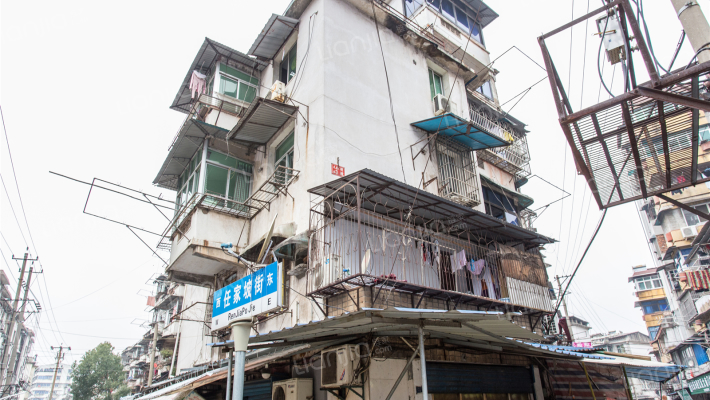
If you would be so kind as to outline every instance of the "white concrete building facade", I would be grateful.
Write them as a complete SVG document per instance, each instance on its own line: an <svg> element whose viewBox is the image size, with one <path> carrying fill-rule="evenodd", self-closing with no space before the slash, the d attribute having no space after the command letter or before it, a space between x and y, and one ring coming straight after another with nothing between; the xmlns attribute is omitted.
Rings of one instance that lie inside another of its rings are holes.
<svg viewBox="0 0 710 400"><path fill-rule="evenodd" d="M57 370L56 363L49 364L37 365L34 375L32 378L30 389L31 393L30 400L50 400L49 397L56 368L56 378L52 400L72 400L71 389L72 378L71 375L71 364L60 363Z"/></svg>

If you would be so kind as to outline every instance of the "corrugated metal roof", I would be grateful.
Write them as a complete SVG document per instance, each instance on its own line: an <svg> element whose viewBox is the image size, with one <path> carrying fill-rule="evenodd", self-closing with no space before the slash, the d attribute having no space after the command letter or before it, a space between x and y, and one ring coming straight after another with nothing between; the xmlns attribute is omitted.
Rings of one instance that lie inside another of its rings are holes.
<svg viewBox="0 0 710 400"><path fill-rule="evenodd" d="M462 2L466 4L470 7L477 12L476 18L480 25L484 28L500 16L487 5L483 1L477 0L462 0Z"/></svg>
<svg viewBox="0 0 710 400"><path fill-rule="evenodd" d="M265 26L261 31L247 54L269 60L273 58L276 53L283 45L300 21L297 19L290 18L276 14L272 14Z"/></svg>
<svg viewBox="0 0 710 400"><path fill-rule="evenodd" d="M480 128L475 124L467 120L452 113L446 113L435 117L411 123L411 125L415 126L427 132L434 133L438 133L452 138L457 141L474 150L488 149L497 147L508 146L512 144L496 134Z"/></svg>
<svg viewBox="0 0 710 400"><path fill-rule="evenodd" d="M179 175L183 172L190 160L201 145L205 136L210 135L224 140L228 130L199 121L195 119L187 119L184 123L176 138L170 148L169 153L153 183L160 187L173 190L177 190L177 182Z"/></svg>
<svg viewBox="0 0 710 400"><path fill-rule="evenodd" d="M202 73L207 74L214 63L218 60L219 56L226 58L243 65L250 69L255 69L260 72L268 65L252 58L240 52L208 38L205 38L182 83L170 108L185 113L189 113L192 104L192 100L189 85L190 79L193 71L197 70Z"/></svg>
<svg viewBox="0 0 710 400"><path fill-rule="evenodd" d="M242 142L257 144L266 144L276 133L297 111L298 107L258 97L257 97L246 111L244 117L239 120L226 137Z"/></svg>
<svg viewBox="0 0 710 400"><path fill-rule="evenodd" d="M586 359L582 361L587 362L605 364L622 365L625 367L627 374L630 377L659 382L664 382L670 379L680 372L684 368L682 366L651 361L642 360L623 357L608 356L604 359L594 359L596 360Z"/></svg>
<svg viewBox="0 0 710 400"><path fill-rule="evenodd" d="M468 207L456 203L441 197L390 178L369 169L363 169L352 174L312 188L307 192L323 196L331 196L338 200L343 202L354 196L355 186L347 183L358 177L361 190L367 193L369 201L362 207L371 207L367 210L382 214L386 214L395 219L405 219L410 212L413 221L446 221L456 216L456 225L465 227L462 232L469 231L472 236L498 241L499 243L516 242L522 242L530 247L555 242L555 240ZM400 209L400 214L396 213L394 209Z"/></svg>

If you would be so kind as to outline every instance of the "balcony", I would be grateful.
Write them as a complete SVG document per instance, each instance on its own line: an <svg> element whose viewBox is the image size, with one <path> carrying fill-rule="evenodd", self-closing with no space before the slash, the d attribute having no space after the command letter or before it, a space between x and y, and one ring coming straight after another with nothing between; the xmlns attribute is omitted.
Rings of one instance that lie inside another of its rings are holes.
<svg viewBox="0 0 710 400"><path fill-rule="evenodd" d="M475 158L471 149L453 140L444 138L437 138L436 145L438 165L438 191L440 196L465 206L474 207L480 204L480 190L478 185Z"/></svg>
<svg viewBox="0 0 710 400"><path fill-rule="evenodd" d="M530 162L530 156L527 141L527 137L520 126L514 128L507 120L497 120L485 106L476 105L474 102L469 108L470 117L472 121L479 121L478 123L485 126L490 126L510 143L507 147L502 147L479 150L477 154L479 158L515 176L516 178L527 177L531 175Z"/></svg>
<svg viewBox="0 0 710 400"><path fill-rule="evenodd" d="M385 177L370 170L364 170L308 191L323 198L314 202L311 209L308 292L310 296L319 297L335 307L379 307L385 304L410 307L441 308L450 300L450 306L473 309L479 307L504 309L539 315L553 310L544 263L537 250L540 243L551 243L551 239ZM461 266L451 257L464 251L467 265ZM357 301L349 292L355 289L362 293ZM484 240L489 245L481 245L479 240ZM348 303L337 305L338 300Z"/></svg>
<svg viewBox="0 0 710 400"><path fill-rule="evenodd" d="M170 263L167 270L173 281L194 284L204 284L212 282L214 275L227 268L241 266L234 257L225 253L220 244L231 240L237 248L245 249L248 235L241 234L249 229L250 220L261 211L269 208L271 203L286 192L288 188L299 176L299 171L279 165L270 176L244 200L236 200L233 195L228 197L198 191L190 196L180 207L173 218L162 233L162 243L170 243L171 252Z"/></svg>
<svg viewBox="0 0 710 400"><path fill-rule="evenodd" d="M658 288L656 289L638 291L635 293L639 301L643 301L659 299L666 299L665 293L663 288Z"/></svg>

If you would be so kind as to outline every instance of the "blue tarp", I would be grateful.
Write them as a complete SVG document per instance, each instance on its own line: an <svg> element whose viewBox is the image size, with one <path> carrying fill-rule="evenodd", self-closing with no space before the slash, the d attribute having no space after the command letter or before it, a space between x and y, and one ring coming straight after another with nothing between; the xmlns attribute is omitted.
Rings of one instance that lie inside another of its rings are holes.
<svg viewBox="0 0 710 400"><path fill-rule="evenodd" d="M486 149L511 145L511 143L495 134L484 130L469 121L462 118L452 113L447 113L435 117L412 123L411 125L415 126L427 132L433 133L437 132L443 135L450 137L474 150ZM466 133L470 126L470 132Z"/></svg>

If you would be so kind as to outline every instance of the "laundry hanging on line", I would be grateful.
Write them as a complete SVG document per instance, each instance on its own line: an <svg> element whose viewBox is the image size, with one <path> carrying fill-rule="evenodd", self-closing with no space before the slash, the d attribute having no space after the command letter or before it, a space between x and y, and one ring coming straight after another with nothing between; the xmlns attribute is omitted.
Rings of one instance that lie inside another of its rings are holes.
<svg viewBox="0 0 710 400"><path fill-rule="evenodd" d="M193 70L190 81L189 87L191 94L191 98L194 99L196 93L199 95L206 93L206 75L203 74L195 70Z"/></svg>

